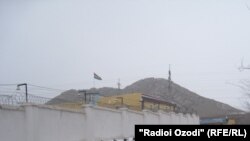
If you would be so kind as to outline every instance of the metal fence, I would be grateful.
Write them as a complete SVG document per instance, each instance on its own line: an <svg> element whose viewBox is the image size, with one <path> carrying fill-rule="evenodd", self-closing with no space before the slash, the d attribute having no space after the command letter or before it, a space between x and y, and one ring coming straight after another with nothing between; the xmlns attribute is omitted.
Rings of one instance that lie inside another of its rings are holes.
<svg viewBox="0 0 250 141"><path fill-rule="evenodd" d="M0 95L0 105L11 105L18 106L26 102L26 98L25 95ZM29 103L40 104L44 104L50 100L50 98L47 98L34 95L29 94L28 97L28 101Z"/></svg>

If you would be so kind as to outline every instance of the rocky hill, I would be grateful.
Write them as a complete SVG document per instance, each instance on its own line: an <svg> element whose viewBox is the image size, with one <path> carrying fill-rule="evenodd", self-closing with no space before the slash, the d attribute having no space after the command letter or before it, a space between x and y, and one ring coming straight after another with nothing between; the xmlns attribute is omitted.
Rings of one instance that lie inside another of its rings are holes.
<svg viewBox="0 0 250 141"><path fill-rule="evenodd" d="M86 91L91 92L99 92L100 95L107 96L120 94L127 93L138 92L160 98L175 103L181 107L187 110L194 111L201 117L215 117L233 114L241 112L241 111L227 104L222 103L214 100L203 97L173 82L169 82L168 80L160 78L147 78L138 81L120 90L113 88L108 88L106 87L98 89L90 89ZM48 102L48 104L54 104L63 102L67 101L68 102L80 101L82 100L79 96L77 90L69 90L64 92L60 95Z"/></svg>

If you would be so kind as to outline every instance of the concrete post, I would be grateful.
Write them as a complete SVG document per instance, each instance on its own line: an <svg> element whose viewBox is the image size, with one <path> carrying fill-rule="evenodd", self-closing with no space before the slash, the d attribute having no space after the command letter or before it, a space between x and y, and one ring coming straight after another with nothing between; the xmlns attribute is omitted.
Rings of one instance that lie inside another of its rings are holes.
<svg viewBox="0 0 250 141"><path fill-rule="evenodd" d="M172 124L179 124L179 117L177 113L173 112L174 113L171 113Z"/></svg>
<svg viewBox="0 0 250 141"><path fill-rule="evenodd" d="M165 118L165 112L161 110L158 110L159 120L159 124L165 124L166 123Z"/></svg>
<svg viewBox="0 0 250 141"><path fill-rule="evenodd" d="M198 115L194 114L195 118L194 122L195 120L195 123L193 123L199 125L200 123L200 119Z"/></svg>
<svg viewBox="0 0 250 141"><path fill-rule="evenodd" d="M150 124L149 121L149 110L145 109L143 111L142 109L143 115L143 123L146 124Z"/></svg>
<svg viewBox="0 0 250 141"><path fill-rule="evenodd" d="M183 124L188 125L189 124L188 121L188 113L184 114L183 115Z"/></svg>
<svg viewBox="0 0 250 141"><path fill-rule="evenodd" d="M85 132L86 137L86 141L95 141L95 133L94 126L93 126L95 123L94 118L95 120L94 116L93 111L94 113L93 109L93 105L91 104L87 104L83 106L85 114L86 114L86 134Z"/></svg>
<svg viewBox="0 0 250 141"><path fill-rule="evenodd" d="M176 113L173 112L169 112L167 113L169 117L169 123L170 125L174 123L173 115Z"/></svg>
<svg viewBox="0 0 250 141"><path fill-rule="evenodd" d="M31 105L31 104L26 103L26 104L23 105L25 110L25 127L23 127L23 130L27 131L26 132L26 141L33 141L37 139L35 137L36 133L36 129L35 125L36 125L35 121L36 111L37 108L36 107Z"/></svg>
<svg viewBox="0 0 250 141"><path fill-rule="evenodd" d="M186 124L190 125L191 124L190 119L190 113L187 113L185 116L186 120Z"/></svg>
<svg viewBox="0 0 250 141"><path fill-rule="evenodd" d="M160 124L172 124L173 120L172 122L172 114L175 114L172 112L165 112L161 110L159 111L160 119Z"/></svg>
<svg viewBox="0 0 250 141"><path fill-rule="evenodd" d="M124 138L129 137L129 132L131 131L128 131L132 129L129 129L129 127L128 122L129 124L128 119L128 113L127 115L128 108L123 107L125 108L120 108L120 109L122 112L122 137Z"/></svg>
<svg viewBox="0 0 250 141"><path fill-rule="evenodd" d="M178 123L176 123L180 125L184 124L183 117L183 113L179 113L177 114L178 118Z"/></svg>

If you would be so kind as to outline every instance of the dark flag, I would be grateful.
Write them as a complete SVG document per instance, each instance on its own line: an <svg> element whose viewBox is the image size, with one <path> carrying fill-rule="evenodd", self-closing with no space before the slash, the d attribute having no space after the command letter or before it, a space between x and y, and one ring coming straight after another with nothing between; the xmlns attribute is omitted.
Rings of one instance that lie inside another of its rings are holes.
<svg viewBox="0 0 250 141"><path fill-rule="evenodd" d="M98 80L102 80L102 78L95 73L94 74L94 78Z"/></svg>

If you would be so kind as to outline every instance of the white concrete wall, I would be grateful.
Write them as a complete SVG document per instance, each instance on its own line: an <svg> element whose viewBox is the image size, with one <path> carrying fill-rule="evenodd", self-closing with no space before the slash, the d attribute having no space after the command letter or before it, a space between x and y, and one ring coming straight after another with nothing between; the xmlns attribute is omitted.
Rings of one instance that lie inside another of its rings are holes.
<svg viewBox="0 0 250 141"><path fill-rule="evenodd" d="M93 133L92 133L95 139L110 139L110 137L115 138L119 138L123 137L122 132L122 112L118 110L109 109L103 108L91 107L91 118L94 119L90 122L92 126L91 125L91 129L89 128L87 128L93 131ZM88 112L87 114L89 114Z"/></svg>
<svg viewBox="0 0 250 141"><path fill-rule="evenodd" d="M79 141L85 137L86 135L86 127L85 129L86 123L86 117L84 113L82 112L73 112L60 110L56 110L45 108L36 107L32 107L33 113L34 111L33 116L35 116L33 119L33 126L34 130L33 131L34 135L30 141L48 141L52 140L65 141ZM33 135L28 135L31 136Z"/></svg>
<svg viewBox="0 0 250 141"><path fill-rule="evenodd" d="M199 124L199 117L193 114L192 115L186 114L166 113L162 111L157 112L153 112L145 110L141 112L133 111L124 108L117 110L100 107L97 107L89 105L84 106L81 111L75 111L69 110L46 106L30 105L23 105L25 106L15 108L11 107L4 107L0 108L0 140L3 141L69 141L93 141L108 140L118 138L134 137L134 125L137 124Z"/></svg>
<svg viewBox="0 0 250 141"><path fill-rule="evenodd" d="M144 124L144 114L141 112L134 111L128 110L127 111L129 112L126 112L127 118L128 119L123 121L125 125L125 135L124 133L125 137L129 137L134 136L134 125L137 124Z"/></svg>
<svg viewBox="0 0 250 141"><path fill-rule="evenodd" d="M7 107L9 108L1 109L0 110L0 140L3 141L25 141L25 120L25 114L23 109L21 108L15 108Z"/></svg>
<svg viewBox="0 0 250 141"><path fill-rule="evenodd" d="M47 107L31 105L27 105L25 106L16 108L10 107L4 107L0 108L0 140L3 141L81 141L85 138L86 134L85 135L86 130L85 126L86 122L85 115L83 112L76 112L60 109L51 108Z"/></svg>

